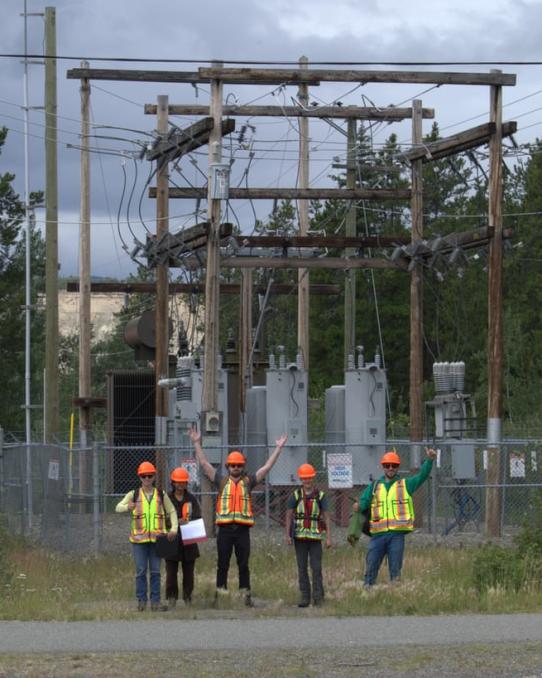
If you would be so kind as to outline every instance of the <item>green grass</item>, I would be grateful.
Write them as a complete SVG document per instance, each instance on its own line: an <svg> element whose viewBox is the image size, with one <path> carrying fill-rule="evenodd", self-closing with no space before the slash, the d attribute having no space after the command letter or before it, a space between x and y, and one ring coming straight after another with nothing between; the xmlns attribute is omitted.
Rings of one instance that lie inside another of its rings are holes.
<svg viewBox="0 0 542 678"><path fill-rule="evenodd" d="M472 565L480 553L480 548L452 548L441 546L407 546L402 581L398 584L389 584L386 564L381 568L378 583L368 594L362 588L365 547L338 546L324 553L324 577L327 603L321 608L298 611L296 604L298 598L297 577L294 550L278 540L264 540L261 534L254 540L251 561L252 588L257 605L253 611L246 610L235 594L237 575L234 557L230 574L231 598L221 602L221 610L213 610L215 567L215 543L211 540L202 547L202 555L196 563L196 586L193 606L188 609L180 608L173 613L175 618L190 618L221 614L252 614L260 616L303 614L348 616L357 615L429 615L459 613L510 613L542 610L542 584L539 578L527 578L523 586L507 586L506 580L480 590L476 588ZM134 617L134 587L133 564L128 544L124 555L93 557L74 557L48 552L19 540L4 542L4 560L9 563L13 575L9 583L4 583L0 598L0 619L43 620L127 619Z"/></svg>

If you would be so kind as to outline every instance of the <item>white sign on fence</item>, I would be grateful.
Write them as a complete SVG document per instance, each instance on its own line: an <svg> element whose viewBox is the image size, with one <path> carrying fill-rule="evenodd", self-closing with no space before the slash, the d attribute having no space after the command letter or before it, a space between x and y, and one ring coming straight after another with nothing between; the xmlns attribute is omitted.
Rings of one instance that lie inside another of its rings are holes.
<svg viewBox="0 0 542 678"><path fill-rule="evenodd" d="M525 464L525 457L524 453L520 452L510 452L510 478L525 478L526 473Z"/></svg>
<svg viewBox="0 0 542 678"><path fill-rule="evenodd" d="M328 482L329 488L353 488L353 483L352 460L352 455L343 453L327 454Z"/></svg>
<svg viewBox="0 0 542 678"><path fill-rule="evenodd" d="M51 480L58 481L60 476L60 464L58 460L54 460L50 459L48 467L48 479Z"/></svg>

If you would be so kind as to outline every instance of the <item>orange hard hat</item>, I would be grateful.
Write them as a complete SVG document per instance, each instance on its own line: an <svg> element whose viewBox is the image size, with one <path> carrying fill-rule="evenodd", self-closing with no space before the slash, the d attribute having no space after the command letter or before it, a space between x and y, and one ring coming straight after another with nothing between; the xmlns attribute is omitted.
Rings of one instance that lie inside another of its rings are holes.
<svg viewBox="0 0 542 678"><path fill-rule="evenodd" d="M138 467L137 471L137 475L141 476L142 475L156 474L156 469L154 465L150 462L146 461L143 461Z"/></svg>
<svg viewBox="0 0 542 678"><path fill-rule="evenodd" d="M394 451L387 451L383 456L381 460L381 465L388 464L395 464L399 466L401 462L399 455Z"/></svg>
<svg viewBox="0 0 542 678"><path fill-rule="evenodd" d="M227 457L226 461L226 465L235 464L240 465L238 464L244 465L246 464L246 460L243 454L236 450L230 453Z"/></svg>
<svg viewBox="0 0 542 678"><path fill-rule="evenodd" d="M170 477L171 481L180 483L189 481L189 473L185 468L181 467L177 467L171 472Z"/></svg>
<svg viewBox="0 0 542 678"><path fill-rule="evenodd" d="M301 480L307 479L311 479L316 477L316 470L311 464L305 463L299 467L297 472L298 476Z"/></svg>

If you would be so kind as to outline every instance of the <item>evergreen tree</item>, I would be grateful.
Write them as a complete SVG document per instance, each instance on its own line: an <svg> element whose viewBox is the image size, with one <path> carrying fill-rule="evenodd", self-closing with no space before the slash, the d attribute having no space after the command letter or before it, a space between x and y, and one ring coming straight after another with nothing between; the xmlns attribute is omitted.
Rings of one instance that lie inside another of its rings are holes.
<svg viewBox="0 0 542 678"><path fill-rule="evenodd" d="M0 423L4 429L20 438L24 436L24 410L22 406L25 400L25 254L26 246L22 228L25 212L23 202L12 186L15 175L5 171L0 178L0 362L5 368L0 385ZM45 252L43 239L36 229L31 234L32 308L31 336L32 340L31 363L31 397L34 404L42 401L43 345L43 310L38 303L38 294L43 291ZM42 196L39 192L30 195L30 205L40 203ZM7 130L0 127L0 153L6 139Z"/></svg>

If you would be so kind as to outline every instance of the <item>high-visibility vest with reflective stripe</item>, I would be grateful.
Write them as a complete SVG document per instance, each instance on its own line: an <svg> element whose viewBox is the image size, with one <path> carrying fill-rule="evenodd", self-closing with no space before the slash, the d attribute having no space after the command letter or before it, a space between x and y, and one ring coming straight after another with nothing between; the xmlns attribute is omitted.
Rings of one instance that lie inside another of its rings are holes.
<svg viewBox="0 0 542 678"><path fill-rule="evenodd" d="M249 486L250 481L248 476L243 476L236 482L228 477L219 491L216 507L216 524L220 525L233 523L246 525L250 526L254 525L254 520L251 497Z"/></svg>
<svg viewBox="0 0 542 678"><path fill-rule="evenodd" d="M182 505L181 512L181 518L184 520L189 521L191 520L192 512L192 502L186 502Z"/></svg>
<svg viewBox="0 0 542 678"><path fill-rule="evenodd" d="M136 505L132 512L132 519L131 534L129 540L133 543L138 543L155 542L157 537L166 531L165 526L165 515L162 492L153 487L153 493L150 502L141 488L137 493Z"/></svg>
<svg viewBox="0 0 542 678"><path fill-rule="evenodd" d="M324 494L322 490L307 497L301 488L294 491L294 497L296 501L296 506L294 516L294 538L299 539L322 540L323 527L321 517L321 504Z"/></svg>
<svg viewBox="0 0 542 678"><path fill-rule="evenodd" d="M412 498L407 489L405 479L400 479L394 483L387 489L383 481L377 482L372 499L370 521L370 531L372 535L390 531L398 531L405 532L414 530L414 511Z"/></svg>

